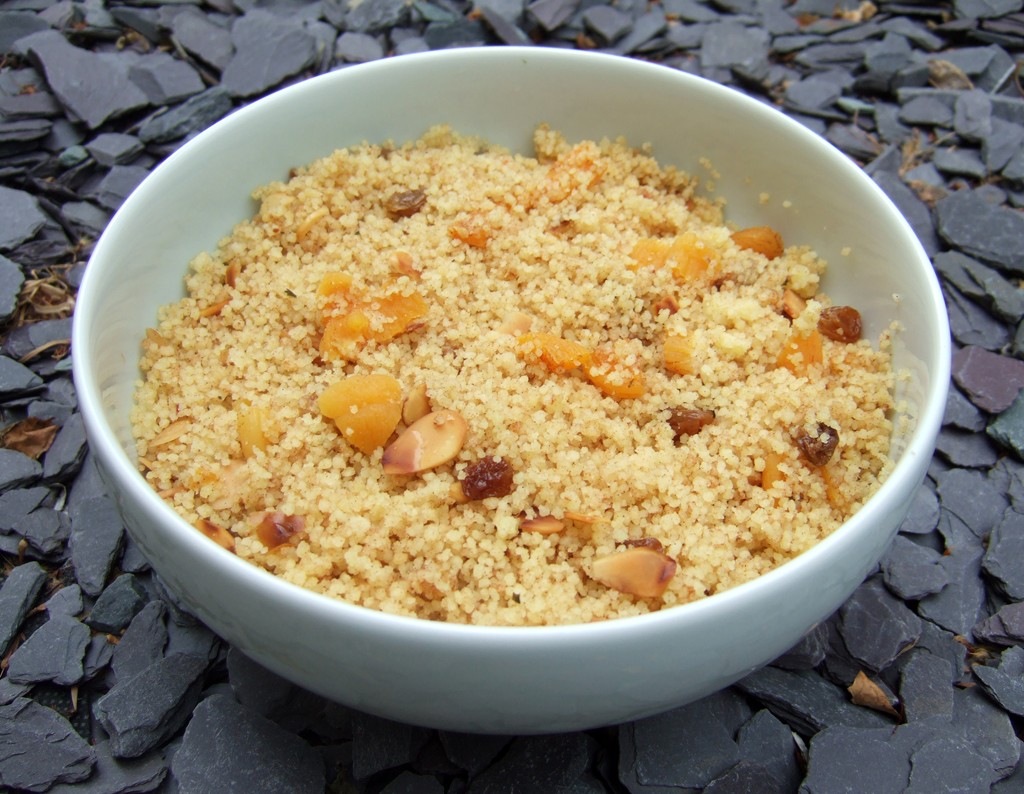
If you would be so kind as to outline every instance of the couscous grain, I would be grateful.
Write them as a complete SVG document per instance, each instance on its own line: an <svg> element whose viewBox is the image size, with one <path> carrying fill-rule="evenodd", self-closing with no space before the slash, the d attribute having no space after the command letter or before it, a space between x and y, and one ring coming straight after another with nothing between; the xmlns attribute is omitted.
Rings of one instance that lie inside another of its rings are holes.
<svg viewBox="0 0 1024 794"><path fill-rule="evenodd" d="M535 157L519 156L439 126L408 145L363 145L340 151L256 192L260 210L209 253L196 256L186 281L187 297L165 308L145 340L133 424L145 477L180 513L216 542L297 585L374 609L435 620L494 625L574 624L644 613L717 593L773 569L826 537L875 491L889 469L893 378L888 331L873 345L861 337L856 306L836 310L818 289L824 262L767 227L737 230L724 223L721 205L698 196L695 180L621 141L569 143L542 125L535 134Z"/></svg>

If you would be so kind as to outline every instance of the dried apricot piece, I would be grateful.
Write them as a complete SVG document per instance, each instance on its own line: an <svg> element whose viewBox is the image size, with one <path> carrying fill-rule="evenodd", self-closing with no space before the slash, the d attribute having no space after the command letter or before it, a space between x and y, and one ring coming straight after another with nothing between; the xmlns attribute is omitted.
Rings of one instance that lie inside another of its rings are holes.
<svg viewBox="0 0 1024 794"><path fill-rule="evenodd" d="M666 334L663 346L664 365L667 370L676 374L689 375L695 373L692 350L686 337L676 334Z"/></svg>
<svg viewBox="0 0 1024 794"><path fill-rule="evenodd" d="M553 372L565 372L585 367L590 363L593 354L586 346L550 333L539 332L523 334L517 338L517 352L521 358L532 363L542 363Z"/></svg>
<svg viewBox="0 0 1024 794"><path fill-rule="evenodd" d="M663 267L669 254L669 244L663 240L652 238L641 238L634 246L630 254L634 270L640 267Z"/></svg>
<svg viewBox="0 0 1024 794"><path fill-rule="evenodd" d="M784 480L784 475L780 468L783 458L777 453L772 452L765 455L765 466L761 473L761 487L767 490L771 489L775 484Z"/></svg>
<svg viewBox="0 0 1024 794"><path fill-rule="evenodd" d="M449 227L450 236L474 248L485 248L491 237L491 231L481 219L474 217L454 222Z"/></svg>
<svg viewBox="0 0 1024 794"><path fill-rule="evenodd" d="M329 317L325 325L319 348L321 356L327 360L339 359L352 360L365 343L372 340L382 343L388 342L414 327L417 320L425 316L428 309L425 299L417 294L406 295L395 291L379 299L363 300L351 306L345 311Z"/></svg>
<svg viewBox="0 0 1024 794"><path fill-rule="evenodd" d="M252 456L257 449L262 451L266 449L267 439L264 430L264 413L260 407L243 405L236 411L237 423L237 430L243 457L248 458Z"/></svg>
<svg viewBox="0 0 1024 794"><path fill-rule="evenodd" d="M401 418L403 404L400 384L392 376L380 374L352 375L330 385L318 398L318 407L323 415L333 420L344 438L356 448L367 454L384 445L393 433Z"/></svg>
<svg viewBox="0 0 1024 794"><path fill-rule="evenodd" d="M640 397L645 392L645 380L643 372L634 365L625 363L619 359L614 351L606 348L599 348L592 353L590 362L586 369L587 378L605 395L621 400Z"/></svg>
<svg viewBox="0 0 1024 794"><path fill-rule="evenodd" d="M683 283L694 280L708 271L713 263L714 257L713 251L692 232L687 232L673 240L669 250L667 262L671 267L673 278L678 282Z"/></svg>
<svg viewBox="0 0 1024 794"><path fill-rule="evenodd" d="M821 364L823 360L822 342L821 335L816 329L806 334L793 334L786 343L779 355L776 362L777 366L786 368L795 375L800 376L807 375L812 366Z"/></svg>
<svg viewBox="0 0 1024 794"><path fill-rule="evenodd" d="M732 239L740 248L757 252L763 255L769 260L773 260L782 254L784 250L783 240L779 234L769 226L756 226L739 230L731 235Z"/></svg>

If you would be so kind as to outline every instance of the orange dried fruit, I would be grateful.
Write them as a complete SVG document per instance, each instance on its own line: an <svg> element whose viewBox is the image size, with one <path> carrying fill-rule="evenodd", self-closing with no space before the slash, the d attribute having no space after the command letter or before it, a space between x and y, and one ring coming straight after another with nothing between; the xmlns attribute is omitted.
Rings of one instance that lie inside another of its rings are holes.
<svg viewBox="0 0 1024 794"><path fill-rule="evenodd" d="M634 246L630 254L633 263L632 270L641 267L654 267L659 268L664 266L669 253L669 243L663 240L652 238L641 238Z"/></svg>
<svg viewBox="0 0 1024 794"><path fill-rule="evenodd" d="M710 268L714 260L714 252L692 232L687 232L674 240L670 246L666 263L670 265L674 279L680 283L691 281L706 273Z"/></svg>
<svg viewBox="0 0 1024 794"><path fill-rule="evenodd" d="M761 473L761 487L767 490L771 489L775 484L784 480L785 478L781 470L782 456L777 453L772 452L765 455L765 466Z"/></svg>
<svg viewBox="0 0 1024 794"><path fill-rule="evenodd" d="M333 420L344 438L357 449L367 454L384 445L393 433L401 418L403 404L400 383L389 375L371 374L367 375L351 375L329 386L318 398L318 407L324 416Z"/></svg>
<svg viewBox="0 0 1024 794"><path fill-rule="evenodd" d="M600 348L592 353L590 362L586 369L587 378L605 395L621 400L640 397L645 392L645 380L643 372L634 365L623 363L612 349Z"/></svg>
<svg viewBox="0 0 1024 794"><path fill-rule="evenodd" d="M593 355L589 348L579 343L548 333L539 332L523 334L517 339L517 352L520 357L531 363L542 363L553 372L564 372L586 367L591 361Z"/></svg>
<svg viewBox="0 0 1024 794"><path fill-rule="evenodd" d="M776 365L787 369L797 376L803 376L808 374L813 366L823 364L822 336L816 329L806 334L795 333L788 340L777 358Z"/></svg>
<svg viewBox="0 0 1024 794"><path fill-rule="evenodd" d="M768 260L773 260L782 254L784 250L783 240L779 234L769 226L756 226L746 228L733 233L731 236L734 242L741 248L763 254Z"/></svg>
<svg viewBox="0 0 1024 794"><path fill-rule="evenodd" d="M265 432L265 419L263 410L257 406L241 405L236 412L236 423L239 440L243 457L248 458L252 456L256 450L265 450L267 445L267 438Z"/></svg>
<svg viewBox="0 0 1024 794"><path fill-rule="evenodd" d="M419 295L394 292L374 300L363 300L352 306L346 311L329 317L325 325L319 348L321 356L327 360L338 359L352 360L365 343L371 340L381 343L385 343L414 328L417 321L426 315L428 308L426 301Z"/></svg>
<svg viewBox="0 0 1024 794"><path fill-rule="evenodd" d="M448 227L450 236L474 248L484 248L490 239L492 231L478 218L474 217L455 222Z"/></svg>
<svg viewBox="0 0 1024 794"><path fill-rule="evenodd" d="M675 334L666 334L663 346L664 365L667 370L680 375L689 375L695 373L692 350L686 337Z"/></svg>

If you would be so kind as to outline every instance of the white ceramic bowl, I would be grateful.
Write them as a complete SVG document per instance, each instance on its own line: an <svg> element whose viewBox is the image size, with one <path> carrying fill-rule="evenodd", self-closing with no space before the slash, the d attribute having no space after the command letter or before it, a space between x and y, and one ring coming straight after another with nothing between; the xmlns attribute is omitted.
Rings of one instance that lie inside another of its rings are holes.
<svg viewBox="0 0 1024 794"><path fill-rule="evenodd" d="M926 471L942 416L949 373L948 327L941 295L927 257L897 210L854 163L804 128L752 98L671 69L618 57L549 49L487 47L407 56L346 69L292 86L234 113L175 152L129 197L97 244L79 293L73 331L74 373L91 444L132 536L165 582L214 630L270 669L330 698L389 718L454 730L505 733L544 733L581 729L646 716L700 697L741 678L786 650L843 602L885 550ZM182 296L187 263L255 211L250 190L345 144L416 138L436 122L527 152L535 125L546 121L572 139L624 135L632 144L651 143L659 160L707 177L699 158L713 162L717 193L728 198L727 217L742 225L770 223L788 242L811 244L832 264L823 287L836 301L859 307L870 339L895 319L902 323L895 363L913 374L898 387L912 429L894 440L895 469L877 495L833 535L800 557L755 581L695 603L644 616L587 625L541 628L467 627L392 616L309 593L237 558L197 533L151 490L137 470L128 417L144 328L154 325L157 308Z"/></svg>

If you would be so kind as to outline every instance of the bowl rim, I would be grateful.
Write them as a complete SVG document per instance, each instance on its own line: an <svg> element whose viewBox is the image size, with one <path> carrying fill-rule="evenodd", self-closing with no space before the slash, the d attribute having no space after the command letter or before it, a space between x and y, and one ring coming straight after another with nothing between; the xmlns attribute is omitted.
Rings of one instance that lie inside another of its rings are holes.
<svg viewBox="0 0 1024 794"><path fill-rule="evenodd" d="M375 632L396 632L433 641L448 640L503 644L509 640L541 647L579 639L612 640L624 634L661 628L753 603L761 592L780 585L795 573L817 565L819 560L839 553L852 537L869 531L869 525L899 505L898 494L912 492L928 462L919 458L931 455L945 408L951 361L948 318L939 284L928 256L909 224L877 184L858 166L828 142L785 114L731 87L664 65L608 53L523 46L497 46L452 49L403 55L347 67L284 87L235 110L188 141L157 165L111 219L92 252L80 287L72 324L72 350L84 352L72 358L73 375L90 444L105 471L159 527L159 531L176 533L171 542L188 544L237 584L269 592L288 607L321 614L331 624L359 627ZM118 441L102 406L99 386L85 354L90 352L89 329L97 324L92 296L98 275L111 240L154 178L158 180L209 138L246 124L249 118L317 82L359 80L380 70L413 69L419 64L437 60L467 61L467 65L478 59L541 59L549 62L591 59L616 60L618 68L636 70L636 74L671 72L680 83L732 100L754 113L771 113L775 122L810 146L825 147L846 162L847 171L888 207L916 253L919 267L927 264L928 303L940 330L930 349L929 382L913 431L908 437L905 449L882 485L856 513L806 551L754 579L708 597L643 614L584 623L532 626L505 626L452 623L390 613L348 602L298 586L236 555L198 533L148 485Z"/></svg>

